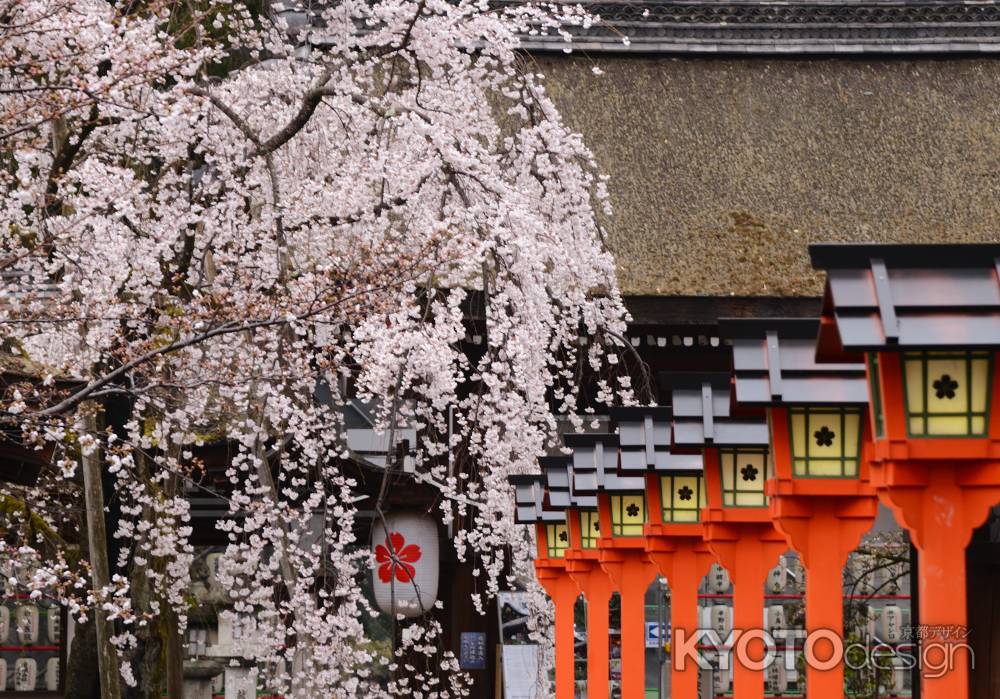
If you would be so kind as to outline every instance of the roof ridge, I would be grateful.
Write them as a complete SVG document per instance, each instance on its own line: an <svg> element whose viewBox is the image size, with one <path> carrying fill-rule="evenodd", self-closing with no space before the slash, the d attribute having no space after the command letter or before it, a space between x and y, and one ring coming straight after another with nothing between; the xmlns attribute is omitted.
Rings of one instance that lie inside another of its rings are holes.
<svg viewBox="0 0 1000 699"><path fill-rule="evenodd" d="M568 44L562 36L525 36L522 41L527 49L564 51L568 48L592 51L629 52L722 52L750 54L769 53L932 53L957 52L986 53L1000 51L1000 3L993 0L586 0L581 3L600 19L585 27L566 27L574 42ZM513 4L521 0L498 0L498 5Z"/></svg>

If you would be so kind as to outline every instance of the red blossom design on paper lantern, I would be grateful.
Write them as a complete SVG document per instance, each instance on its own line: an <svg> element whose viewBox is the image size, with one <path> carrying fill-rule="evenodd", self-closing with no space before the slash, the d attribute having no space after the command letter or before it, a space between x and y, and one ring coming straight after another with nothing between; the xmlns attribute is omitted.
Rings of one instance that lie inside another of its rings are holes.
<svg viewBox="0 0 1000 699"><path fill-rule="evenodd" d="M392 532L386 537L385 545L377 545L375 549L376 561L380 565L378 571L380 580L384 583L390 583L394 570L397 581L404 583L411 582L415 575L415 568L412 564L419 561L422 555L419 545L413 544L406 545L404 535L399 532Z"/></svg>

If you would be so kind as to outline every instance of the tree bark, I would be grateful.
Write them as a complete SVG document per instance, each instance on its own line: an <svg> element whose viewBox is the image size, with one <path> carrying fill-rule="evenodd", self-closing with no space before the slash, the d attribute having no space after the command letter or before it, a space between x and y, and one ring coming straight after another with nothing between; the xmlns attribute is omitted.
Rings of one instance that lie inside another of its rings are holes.
<svg viewBox="0 0 1000 699"><path fill-rule="evenodd" d="M178 629L177 617L173 609L166 606L164 613L166 617L165 621L166 647L166 674L167 696L173 699L183 699L184 693L184 679L183 674L184 652L181 636Z"/></svg>
<svg viewBox="0 0 1000 699"><path fill-rule="evenodd" d="M88 537L89 556L92 570L92 580L95 590L106 588L110 583L110 573L104 513L104 500L101 482L101 458L99 450L95 449L89 454L81 454ZM92 617L96 630L97 657L100 680L101 699L122 699L116 651L111 642L113 627L99 607L93 611ZM84 404L80 421L84 433L94 434L97 430L97 423L93 405Z"/></svg>

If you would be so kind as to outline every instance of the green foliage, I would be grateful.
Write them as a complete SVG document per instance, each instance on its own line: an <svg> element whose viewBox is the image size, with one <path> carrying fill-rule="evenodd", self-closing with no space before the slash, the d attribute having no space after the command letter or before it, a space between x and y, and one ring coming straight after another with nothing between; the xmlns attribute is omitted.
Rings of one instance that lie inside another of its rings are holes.
<svg viewBox="0 0 1000 699"><path fill-rule="evenodd" d="M25 502L12 496L0 494L0 525L5 529L12 525L27 527L28 540L34 540L34 535L41 535L49 545L65 551L68 549L66 543L58 533L43 519L28 508Z"/></svg>

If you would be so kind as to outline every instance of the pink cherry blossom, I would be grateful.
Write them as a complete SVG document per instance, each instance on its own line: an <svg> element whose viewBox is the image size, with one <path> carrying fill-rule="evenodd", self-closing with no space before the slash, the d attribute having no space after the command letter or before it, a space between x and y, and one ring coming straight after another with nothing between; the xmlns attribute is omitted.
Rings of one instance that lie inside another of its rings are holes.
<svg viewBox="0 0 1000 699"><path fill-rule="evenodd" d="M184 634L202 552L192 544L194 498L214 497L225 514L214 525L226 544L213 579L236 631L238 651L265 691L289 697L456 697L472 691L431 614L410 624L395 655L380 656L365 642L364 617L375 612L361 590L374 562L357 510L382 512L394 488L432 487L459 556L475 561L479 604L514 581L530 590L539 634L546 634L551 609L531 576L531 535L513 522L507 475L533 471L564 420L579 426L582 390L604 402L632 400L628 377L621 374L625 314L601 223L610 213L603 179L583 139L563 122L518 39L529 31L554 34L591 19L578 7L527 2L496 5L476 0L378 0L274 4L261 15L230 1L109 3L104 0L0 0L0 141L1 339L18 377L2 388L0 419L48 464L32 487L0 483L0 494L24 503L36 527L10 526L0 554L28 561L38 574L17 584L49 590L80 618L99 613L116 620L124 678L141 684L140 655L167 612ZM102 455L119 510L112 586L92 590L86 558L78 565L62 537L80 529L79 457L84 451ZM352 399L369 407L386 455L384 468L352 450L343 407ZM81 417L94 409L107 429L88 431ZM415 652L435 659L424 669L404 667ZM209 471L204 458L224 451L222 471ZM411 577L406 546L395 575ZM385 665L392 679L379 684L370 669ZM402 432L415 434L404 460Z"/></svg>

